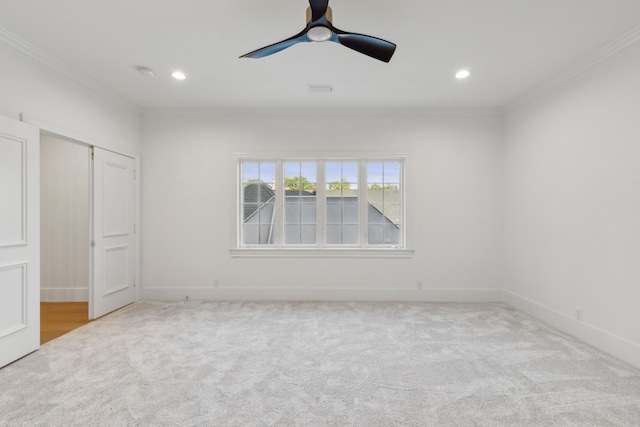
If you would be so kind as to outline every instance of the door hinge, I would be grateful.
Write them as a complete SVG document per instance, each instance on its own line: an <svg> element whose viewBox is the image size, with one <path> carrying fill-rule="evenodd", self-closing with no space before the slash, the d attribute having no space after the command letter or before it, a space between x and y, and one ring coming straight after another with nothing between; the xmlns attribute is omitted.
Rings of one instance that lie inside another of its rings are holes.
<svg viewBox="0 0 640 427"><path fill-rule="evenodd" d="M91 247L95 247L96 245L96 243L93 239L91 242Z"/></svg>
<svg viewBox="0 0 640 427"><path fill-rule="evenodd" d="M133 287L136 287L136 277L134 277L133 280Z"/></svg>
<svg viewBox="0 0 640 427"><path fill-rule="evenodd" d="M137 179L136 174L136 170L133 170L133 179L135 180Z"/></svg>
<svg viewBox="0 0 640 427"><path fill-rule="evenodd" d="M94 160L94 155L95 155L94 151L94 147L92 145L91 150L91 159Z"/></svg>
<svg viewBox="0 0 640 427"><path fill-rule="evenodd" d="M136 233L136 225L134 222L133 227L133 233Z"/></svg>

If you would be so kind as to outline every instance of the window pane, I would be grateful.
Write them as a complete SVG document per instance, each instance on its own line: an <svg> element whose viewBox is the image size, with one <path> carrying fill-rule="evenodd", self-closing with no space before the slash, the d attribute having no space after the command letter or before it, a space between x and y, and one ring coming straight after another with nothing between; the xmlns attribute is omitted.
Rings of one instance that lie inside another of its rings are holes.
<svg viewBox="0 0 640 427"><path fill-rule="evenodd" d="M327 224L341 224L342 220L341 204L337 203L328 203L326 213L326 220Z"/></svg>
<svg viewBox="0 0 640 427"><path fill-rule="evenodd" d="M273 243L272 238L272 233L273 229L271 225L270 224L268 225L260 225L260 244L265 244L263 245L271 244Z"/></svg>
<svg viewBox="0 0 640 427"><path fill-rule="evenodd" d="M304 204L300 206L301 210L301 224L316 224L316 207L315 203L313 204Z"/></svg>
<svg viewBox="0 0 640 427"><path fill-rule="evenodd" d="M367 166L367 197L368 207L367 211L368 225L368 243L372 245L399 245L400 241L401 195L401 162L369 162Z"/></svg>
<svg viewBox="0 0 640 427"><path fill-rule="evenodd" d="M367 163L367 180L369 184L376 183L381 183L383 180L383 163L373 162L375 163Z"/></svg>
<svg viewBox="0 0 640 427"><path fill-rule="evenodd" d="M248 162L243 164L243 183L257 182L259 178L259 163Z"/></svg>
<svg viewBox="0 0 640 427"><path fill-rule="evenodd" d="M275 203L272 201L263 205L259 209L259 221L261 225L268 225L272 224L274 213Z"/></svg>
<svg viewBox="0 0 640 427"><path fill-rule="evenodd" d="M285 188L287 195L313 195L316 191L317 167L315 163L307 162L285 162L284 166Z"/></svg>
<svg viewBox="0 0 640 427"><path fill-rule="evenodd" d="M256 225L250 224L245 224L242 231L243 237L243 244L250 245L254 245L259 243L259 231L258 233L259 227Z"/></svg>
<svg viewBox="0 0 640 427"><path fill-rule="evenodd" d="M325 191L326 197L327 244L353 244L358 242L358 179L359 161L344 161L342 162L326 162L325 167L326 187Z"/></svg>
<svg viewBox="0 0 640 427"><path fill-rule="evenodd" d="M384 219L384 214L376 207L375 207L373 203L369 202L368 205L368 224L382 224L385 222Z"/></svg>
<svg viewBox="0 0 640 427"><path fill-rule="evenodd" d="M300 205L296 203L291 203L288 197L285 207L285 224L298 224L300 221Z"/></svg>
<svg viewBox="0 0 640 427"><path fill-rule="evenodd" d="M300 164L296 162L294 163L290 162L286 162L284 166L284 176L288 178L298 176L300 176Z"/></svg>
<svg viewBox="0 0 640 427"><path fill-rule="evenodd" d="M317 178L317 166L316 162L303 162L300 164L301 176L307 177L310 181L311 181L315 183Z"/></svg>
<svg viewBox="0 0 640 427"><path fill-rule="evenodd" d="M300 244L300 225L286 225L284 228L284 238L285 244Z"/></svg>
<svg viewBox="0 0 640 427"><path fill-rule="evenodd" d="M390 244L394 245L399 244L400 240L399 228L397 226L393 225L385 225L384 228L384 243L386 244Z"/></svg>
<svg viewBox="0 0 640 427"><path fill-rule="evenodd" d="M284 244L289 245L316 244L316 200L317 170L316 162L291 162L284 162L285 215Z"/></svg>
<svg viewBox="0 0 640 427"><path fill-rule="evenodd" d="M342 162L342 177L344 181L354 184L358 182L358 162Z"/></svg>
<svg viewBox="0 0 640 427"><path fill-rule="evenodd" d="M264 182L272 183L275 178L275 167L276 167L274 162L260 162L260 179Z"/></svg>
<svg viewBox="0 0 640 427"><path fill-rule="evenodd" d="M396 183L400 182L400 162L385 162L384 165L384 181L388 183Z"/></svg>
<svg viewBox="0 0 640 427"><path fill-rule="evenodd" d="M353 203L345 203L343 206L343 224L358 224L358 205Z"/></svg>
<svg viewBox="0 0 640 427"><path fill-rule="evenodd" d="M242 167L242 201L241 212L243 224L241 231L243 244L252 245L273 244L274 211L275 207L275 162L243 162Z"/></svg>
<svg viewBox="0 0 640 427"><path fill-rule="evenodd" d="M307 225L303 225L301 228L301 244L315 244L316 242L316 229L315 225L313 226Z"/></svg>
<svg viewBox="0 0 640 427"><path fill-rule="evenodd" d="M325 165L325 179L327 183L335 182L339 182L342 177L342 171L340 162L327 162Z"/></svg>
<svg viewBox="0 0 640 427"><path fill-rule="evenodd" d="M326 239L327 244L333 245L342 243L342 225L327 225L326 230L327 234Z"/></svg>
<svg viewBox="0 0 640 427"><path fill-rule="evenodd" d="M368 227L368 240L369 244L382 244L384 243L383 236L383 227L380 225L371 225L371 223Z"/></svg>
<svg viewBox="0 0 640 427"><path fill-rule="evenodd" d="M400 204L385 204L384 211L384 216L387 221L397 225L400 224Z"/></svg>
<svg viewBox="0 0 640 427"><path fill-rule="evenodd" d="M358 244L358 225L344 225L343 228L342 244Z"/></svg>

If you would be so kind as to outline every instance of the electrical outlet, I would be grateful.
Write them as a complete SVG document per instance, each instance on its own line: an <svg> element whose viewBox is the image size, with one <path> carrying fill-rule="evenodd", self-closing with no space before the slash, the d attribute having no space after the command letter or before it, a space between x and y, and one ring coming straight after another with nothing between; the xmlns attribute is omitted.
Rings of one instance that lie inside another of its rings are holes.
<svg viewBox="0 0 640 427"><path fill-rule="evenodd" d="M423 289L423 282L422 280L418 280L417 283L417 289Z"/></svg>
<svg viewBox="0 0 640 427"><path fill-rule="evenodd" d="M219 288L219 283L218 279L214 279L213 282L213 287L215 288Z"/></svg>
<svg viewBox="0 0 640 427"><path fill-rule="evenodd" d="M575 316L576 320L581 321L583 321L583 309L579 307L575 307Z"/></svg>

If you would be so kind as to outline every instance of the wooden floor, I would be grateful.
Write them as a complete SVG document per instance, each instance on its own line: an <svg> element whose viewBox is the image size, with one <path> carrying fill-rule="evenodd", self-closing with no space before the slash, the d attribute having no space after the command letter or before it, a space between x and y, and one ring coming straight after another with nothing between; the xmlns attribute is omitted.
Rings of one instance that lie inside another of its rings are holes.
<svg viewBox="0 0 640 427"><path fill-rule="evenodd" d="M51 303L41 302L41 331L40 340L41 344L45 343L61 336L70 331L88 323L88 302L61 302Z"/></svg>

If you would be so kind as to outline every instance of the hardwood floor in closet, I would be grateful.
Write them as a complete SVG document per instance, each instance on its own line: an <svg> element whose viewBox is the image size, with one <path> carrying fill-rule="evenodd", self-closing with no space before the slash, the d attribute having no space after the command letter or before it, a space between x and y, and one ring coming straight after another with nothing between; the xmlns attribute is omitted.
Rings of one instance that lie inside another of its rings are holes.
<svg viewBox="0 0 640 427"><path fill-rule="evenodd" d="M61 336L70 331L90 322L88 318L88 302L54 302L56 303L41 302L41 344L45 343Z"/></svg>

